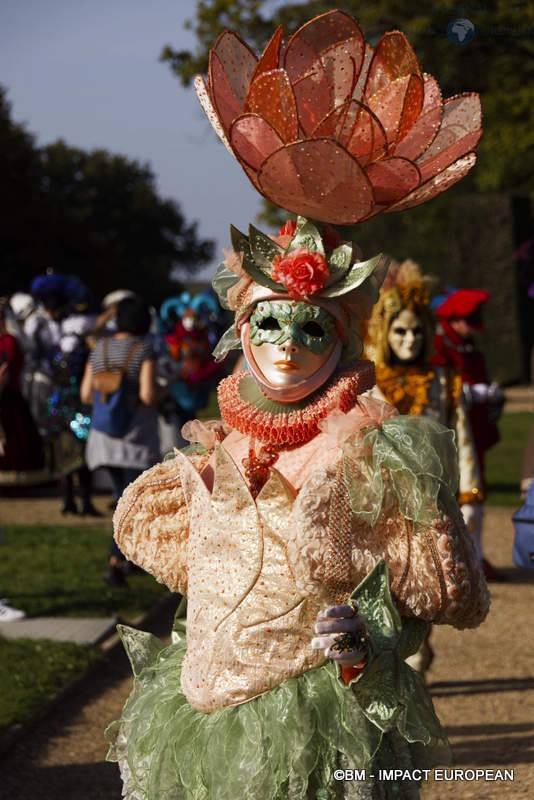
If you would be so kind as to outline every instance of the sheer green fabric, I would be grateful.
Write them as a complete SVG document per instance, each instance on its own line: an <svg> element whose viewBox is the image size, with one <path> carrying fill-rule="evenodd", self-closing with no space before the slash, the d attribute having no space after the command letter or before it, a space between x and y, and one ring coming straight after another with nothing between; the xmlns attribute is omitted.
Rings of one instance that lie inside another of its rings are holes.
<svg viewBox="0 0 534 800"><path fill-rule="evenodd" d="M390 482L399 504L400 513L415 522L427 525L436 517L438 495L448 507L458 485L458 460L454 442L454 432L428 418L398 415L385 420L380 426L371 426L350 436L343 446L343 467L345 483L348 492L353 513L364 518L372 527L376 522L382 509L386 478Z"/></svg>
<svg viewBox="0 0 534 800"><path fill-rule="evenodd" d="M125 706L122 719L109 727L107 734L111 744L109 758L120 762L127 800L235 800L242 797L257 800L331 800L344 797L374 797L370 778L361 789L334 781L334 770L340 766L357 769L412 767L427 768L444 760L446 742L422 679L404 663L404 658L418 647L426 626L415 620L401 620L390 599L386 567L382 561L352 595L368 624L372 642L369 664L361 677L348 688L340 679L332 662L286 681L273 690L243 704L205 715L188 705L180 687L180 668L186 645L180 632L168 648L149 634L127 628L120 629L135 675L134 689ZM413 787L390 783L384 784L384 797L413 798Z"/></svg>
<svg viewBox="0 0 534 800"><path fill-rule="evenodd" d="M234 324L229 328L228 328L219 340L212 354L217 362L224 359L228 353L232 350L241 348L241 342L239 338L236 334Z"/></svg>

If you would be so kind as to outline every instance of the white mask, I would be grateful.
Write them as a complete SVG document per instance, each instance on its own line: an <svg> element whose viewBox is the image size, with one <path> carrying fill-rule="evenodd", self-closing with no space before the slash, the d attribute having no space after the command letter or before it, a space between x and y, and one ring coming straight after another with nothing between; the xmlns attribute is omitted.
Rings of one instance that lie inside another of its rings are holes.
<svg viewBox="0 0 534 800"><path fill-rule="evenodd" d="M424 330L422 320L412 311L408 309L403 309L393 321L390 325L388 335L388 343L393 354L400 363L410 363L416 361L420 356L422 352L424 343Z"/></svg>

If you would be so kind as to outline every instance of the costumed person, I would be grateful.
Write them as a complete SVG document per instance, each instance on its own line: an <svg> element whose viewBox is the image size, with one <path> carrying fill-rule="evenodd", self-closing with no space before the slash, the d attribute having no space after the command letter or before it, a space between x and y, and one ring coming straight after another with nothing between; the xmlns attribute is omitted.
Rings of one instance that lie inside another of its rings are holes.
<svg viewBox="0 0 534 800"><path fill-rule="evenodd" d="M376 384L369 393L395 406L401 414L420 415L430 418L453 430L458 454L459 483L457 499L469 532L477 529L484 497L482 478L468 417L461 376L455 368L431 365L431 358L434 351L435 319L430 306L433 279L422 275L417 264L408 260L391 265L368 323L365 327L364 350L366 356L375 362ZM411 666L424 673L432 661L433 654L427 637L422 648L410 660Z"/></svg>
<svg viewBox="0 0 534 800"><path fill-rule="evenodd" d="M459 289L454 291L434 308L439 321L435 338L435 354L432 358L432 364L457 369L461 376L467 401L470 424L485 491L485 452L500 440L497 422L501 414L504 403L504 395L500 386L489 379L485 358L474 338L483 330L483 307L489 298L488 292L480 289ZM483 506L479 505L476 523L471 530L475 544L487 580L500 582L506 580L506 576L492 565L484 556L482 540L483 520Z"/></svg>
<svg viewBox="0 0 534 800"><path fill-rule="evenodd" d="M89 411L80 403L79 388L88 353L88 337L98 334L104 320L91 311L90 293L77 277L50 272L34 278L31 284L31 294L41 307L40 312L29 317L24 326L25 335L33 342L32 360L35 374L39 379L32 391L34 414L50 458L52 471L59 479L62 494L61 513L102 516L92 503L92 478L85 462L85 449L90 423ZM82 504L76 503L76 483Z"/></svg>
<svg viewBox="0 0 534 800"><path fill-rule="evenodd" d="M144 473L126 490L114 514L115 536L125 554L187 600L187 622L177 624L172 644L166 648L148 633L122 629L136 678L121 719L110 728L111 757L120 763L126 799L189 800L341 798L418 797L418 775L408 770L434 764L445 738L422 680L404 661L418 647L429 622L475 627L484 619L488 604L486 585L455 498L457 460L450 431L427 417L400 416L392 406L362 395L374 384L374 364L359 359L358 324L376 301L386 262L380 255L362 262L358 248L322 222L348 224L388 209L424 201L460 177L475 158L458 145L458 127L446 132L448 115L402 34L387 34L374 51L365 44L357 22L338 10L315 18L282 45L282 31L276 33L259 61L235 34L224 32L211 53L209 85L197 84L212 121L263 193L289 211L304 213L272 239L251 226L248 237L233 229L232 249L213 282L222 304L235 313L235 322L215 348L218 357L241 345L250 369L221 380L218 393L222 422L184 426L192 447ZM380 147L378 114L386 94L389 148ZM422 161L411 171L385 156L397 148ZM469 94L462 122L480 127L475 98ZM399 768L409 771L391 782L382 780L377 768ZM404 95L414 84L422 93L407 105ZM355 780L341 770L367 769ZM340 143L335 137L339 123L348 136ZM478 139L466 133L469 150Z"/></svg>
<svg viewBox="0 0 534 800"><path fill-rule="evenodd" d="M43 444L27 402L22 394L21 381L24 364L24 355L17 339L8 329L8 298L0 298L0 371L1 375L0 390L0 486L4 489L38 484L50 479L50 474L45 467Z"/></svg>
<svg viewBox="0 0 534 800"><path fill-rule="evenodd" d="M31 408L31 396L33 376L31 370L31 354L33 349L33 345L24 332L24 327L26 322L37 310L37 304L30 294L23 292L15 292L9 299L7 322L8 332L15 336L24 356L24 366L21 376L21 390L23 395L30 404Z"/></svg>
<svg viewBox="0 0 534 800"><path fill-rule="evenodd" d="M197 412L206 407L211 393L221 372L221 367L212 357L214 318L215 310L218 305L216 299L204 292L193 296L188 292L182 292L179 296L166 299L160 310L160 318L166 331L165 338L167 352L160 356L158 366L159 374L165 379L167 394L161 406L164 417L170 425L174 435L171 445L175 444L183 424L194 418Z"/></svg>
<svg viewBox="0 0 534 800"><path fill-rule="evenodd" d="M9 330L8 319L9 304L6 298L0 298L0 496L11 488L32 485L43 481L50 477L44 466L44 456L42 442L26 401L21 392L21 377L23 369L24 356L17 339ZM26 616L24 611L9 605L7 598L0 598L0 623L18 621ZM0 542L2 538L2 530L0 526Z"/></svg>

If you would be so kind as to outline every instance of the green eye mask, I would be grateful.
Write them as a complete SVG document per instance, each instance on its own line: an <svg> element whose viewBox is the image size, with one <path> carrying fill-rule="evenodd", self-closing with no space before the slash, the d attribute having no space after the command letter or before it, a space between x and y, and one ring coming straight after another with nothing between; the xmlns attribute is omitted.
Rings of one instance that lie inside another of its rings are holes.
<svg viewBox="0 0 534 800"><path fill-rule="evenodd" d="M279 345L290 339L300 346L306 347L318 356L325 353L336 339L335 321L331 314L321 307L302 302L290 301L260 301L256 307L250 318L250 341L253 345L258 346L264 343Z"/></svg>

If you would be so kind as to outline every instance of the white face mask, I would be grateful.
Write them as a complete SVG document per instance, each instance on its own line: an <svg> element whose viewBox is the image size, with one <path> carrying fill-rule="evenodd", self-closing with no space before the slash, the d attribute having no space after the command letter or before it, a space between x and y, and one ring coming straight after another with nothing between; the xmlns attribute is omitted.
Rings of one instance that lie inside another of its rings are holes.
<svg viewBox="0 0 534 800"><path fill-rule="evenodd" d="M257 366L269 384L275 387L287 387L302 383L319 370L328 360L334 348L337 339L334 320L329 313L318 307L293 301L264 301L259 303L250 320L251 342L251 351Z"/></svg>
<svg viewBox="0 0 534 800"><path fill-rule="evenodd" d="M401 362L406 363L410 363L416 361L420 356L422 352L424 344L424 332L422 320L412 311L408 309L403 309L390 325L388 336L388 343L394 356Z"/></svg>

